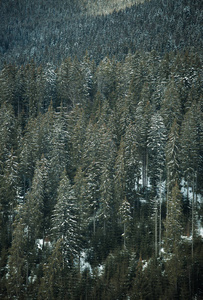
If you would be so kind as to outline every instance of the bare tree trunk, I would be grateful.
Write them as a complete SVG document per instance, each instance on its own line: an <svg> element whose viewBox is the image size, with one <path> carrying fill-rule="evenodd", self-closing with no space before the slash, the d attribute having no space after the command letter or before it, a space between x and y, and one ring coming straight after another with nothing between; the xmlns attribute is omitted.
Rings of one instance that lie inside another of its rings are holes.
<svg viewBox="0 0 203 300"><path fill-rule="evenodd" d="M157 226L158 228L157 223L157 218L158 214L157 211L158 213L157 208L157 199L155 199L155 257L157 257L158 252L157 241L157 237L158 239L157 234Z"/></svg>
<svg viewBox="0 0 203 300"><path fill-rule="evenodd" d="M195 195L193 194L195 194L194 189L195 182L195 178L193 177L192 193L192 247L191 251L192 255L192 259L193 259L194 245L194 199Z"/></svg>
<svg viewBox="0 0 203 300"><path fill-rule="evenodd" d="M126 249L126 225L124 221L124 249Z"/></svg>
<svg viewBox="0 0 203 300"><path fill-rule="evenodd" d="M167 169L167 196L166 200L167 204L166 211L166 216L168 216L168 208L169 204L168 206L169 202L168 204L169 200L169 169Z"/></svg>
<svg viewBox="0 0 203 300"><path fill-rule="evenodd" d="M161 172L160 174L160 188L159 203L160 204L159 211L159 252L160 254L161 246L161 229L162 213L162 208L161 210L162 206L162 198L161 183Z"/></svg>
<svg viewBox="0 0 203 300"><path fill-rule="evenodd" d="M95 207L94 209L93 222L93 232L95 236L96 229L96 225L95 218L96 218Z"/></svg>

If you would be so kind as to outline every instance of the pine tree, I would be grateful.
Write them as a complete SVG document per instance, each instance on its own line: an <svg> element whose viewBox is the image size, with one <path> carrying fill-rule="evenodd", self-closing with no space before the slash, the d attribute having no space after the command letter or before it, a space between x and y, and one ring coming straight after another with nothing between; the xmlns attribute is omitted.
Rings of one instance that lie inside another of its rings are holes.
<svg viewBox="0 0 203 300"><path fill-rule="evenodd" d="M166 269L167 275L171 289L177 292L177 284L178 276L180 276L181 270L181 262L180 255L181 253L180 242L182 231L182 217L181 196L179 187L176 181L172 189L171 195L169 199L168 209L168 213L166 217L165 226L165 247L164 249L166 253L166 259L169 259L166 263Z"/></svg>
<svg viewBox="0 0 203 300"><path fill-rule="evenodd" d="M131 211L130 204L125 197L119 209L119 215L121 219L121 221L123 225L123 232L122 237L123 235L123 241L124 249L126 248L127 238L127 233L129 225L129 223L131 219Z"/></svg>
<svg viewBox="0 0 203 300"><path fill-rule="evenodd" d="M155 191L157 186L157 185L160 180L160 177L163 173L165 162L165 156L166 134L166 130L165 126L163 122L163 119L158 112L152 115L151 120L148 137L149 159L149 169L150 181Z"/></svg>
<svg viewBox="0 0 203 300"><path fill-rule="evenodd" d="M196 102L194 102L191 107L187 112L184 117L181 128L181 139L180 137L181 149L180 154L181 166L183 173L183 175L187 185L187 199L189 202L189 187L192 187L191 213L192 248L192 258L193 256L193 248L195 232L194 227L195 229L195 221L196 207L195 202L197 195L197 185L198 179L200 172L200 153L201 145L200 147L201 133L199 132L198 115L199 117L198 107ZM201 117L201 111L200 114Z"/></svg>
<svg viewBox="0 0 203 300"><path fill-rule="evenodd" d="M165 226L165 239L166 249L167 253L176 253L179 247L180 238L182 233L182 213L181 200L181 196L178 184L176 181L175 183L171 193L171 197L169 199L168 209L168 213L166 217Z"/></svg>
<svg viewBox="0 0 203 300"><path fill-rule="evenodd" d="M87 192L87 179L85 176L85 172L81 169L83 168L79 167L74 178L74 183L73 188L75 196L77 200L76 204L78 215L77 222L78 220L78 234L80 238L79 245L78 243L79 249L79 259L78 266L79 272L81 272L80 267L80 253L83 248L84 245L87 237L87 230L89 222L88 221L89 216L89 212Z"/></svg>
<svg viewBox="0 0 203 300"><path fill-rule="evenodd" d="M140 185L139 181L141 177L141 165L136 138L136 129L135 124L131 122L127 128L126 133L124 139L124 154L126 178L126 195L131 204L132 202L133 209L135 209L135 204L137 200L137 206L139 206L139 202L137 198L137 196L139 193Z"/></svg>
<svg viewBox="0 0 203 300"><path fill-rule="evenodd" d="M97 69L96 75L97 79L97 88L98 90L104 98L109 99L111 95L114 91L115 87L115 63L112 59L112 61L107 57L105 57L100 63Z"/></svg>
<svg viewBox="0 0 203 300"><path fill-rule="evenodd" d="M187 180L188 184L190 184L195 176L195 172L197 174L198 170L199 150L199 138L198 129L197 114L198 116L197 108L197 104L195 102L185 115L181 126L180 141L181 148L180 155L181 166L185 180Z"/></svg>
<svg viewBox="0 0 203 300"><path fill-rule="evenodd" d="M78 248L79 239L78 232L78 212L76 204L76 199L74 191L67 176L65 171L64 171L61 178L58 190L57 202L53 210L52 227L53 236L55 241L61 239L63 247L63 255L64 261L66 260L70 268L73 266L74 258L76 258L78 254L79 249Z"/></svg>
<svg viewBox="0 0 203 300"><path fill-rule="evenodd" d="M142 92L141 96L142 96L140 101L137 106L135 119L136 133L136 141L139 148L138 148L140 155L142 163L142 182L143 188L146 188L148 184L147 182L148 178L148 150L147 143L149 127L149 123L151 112L151 106L149 100L150 94L148 86L149 85L145 85Z"/></svg>
<svg viewBox="0 0 203 300"><path fill-rule="evenodd" d="M92 220L93 226L93 233L95 236L96 232L96 224L97 214L99 206L99 199L100 193L99 195L100 177L100 172L101 172L99 164L97 161L93 161L89 166L86 172L87 182L87 188L86 192L89 210L89 216L90 223Z"/></svg>
<svg viewBox="0 0 203 300"><path fill-rule="evenodd" d="M2 176L1 174L1 186L0 190L2 217L2 231L1 236L5 235L3 233L5 229L7 231L7 235L6 239L2 244L3 246L3 244L7 245L7 242L10 243L12 235L12 223L14 219L16 206L17 206L17 198L19 190L18 186L19 184L19 167L17 159L17 157L14 152L11 148L11 152L6 159L3 170L4 172Z"/></svg>
<svg viewBox="0 0 203 300"><path fill-rule="evenodd" d="M0 106L4 103L6 103L11 105L14 107L16 112L17 112L16 104L17 84L17 78L16 80L17 74L17 68L15 65L9 64L7 65L5 64L3 69L1 70L0 77Z"/></svg>
<svg viewBox="0 0 203 300"><path fill-rule="evenodd" d="M168 211L168 200L173 187L176 181L179 181L180 168L178 156L179 156L179 127L176 121L177 120L174 120L166 145L165 154L166 152L166 160L167 180L167 213Z"/></svg>
<svg viewBox="0 0 203 300"><path fill-rule="evenodd" d="M16 122L13 109L11 105L7 103L3 103L0 108L0 258L1 263L0 276L1 278L0 283L0 287L3 283L6 272L6 266L8 255L8 248L10 247L12 238L12 231L13 229L12 224L14 220L16 206L17 204L17 196L20 191L19 184L19 167L17 153L17 137Z"/></svg>
<svg viewBox="0 0 203 300"><path fill-rule="evenodd" d="M36 66L34 62L34 60L33 60L26 66L25 79L25 100L28 106L28 117L36 117L38 112L38 104L37 85L37 73Z"/></svg>
<svg viewBox="0 0 203 300"><path fill-rule="evenodd" d="M140 258L137 265L136 272L136 276L133 285L132 293L131 297L133 300L142 299L148 299L150 296L148 286L149 282L150 281L146 280L145 270L143 270L143 264L141 256Z"/></svg>
<svg viewBox="0 0 203 300"><path fill-rule="evenodd" d="M67 115L65 111L65 109L61 102L60 111L61 112L55 112L54 117L53 129L51 133L50 140L50 144L51 146L48 155L50 162L51 174L50 174L54 187L55 191L56 191L58 183L59 183L61 174L62 173L64 169L69 167L69 135L67 123Z"/></svg>
<svg viewBox="0 0 203 300"><path fill-rule="evenodd" d="M109 227L109 223L113 222L112 221L111 219L113 216L113 190L112 175L109 168L109 167L108 163L104 164L101 170L101 176L100 195L100 212L99 217L103 222L103 232L105 236Z"/></svg>
<svg viewBox="0 0 203 300"><path fill-rule="evenodd" d="M19 204L18 211L14 224L12 244L11 244L9 261L8 262L8 293L18 296L24 293L28 293L32 286L32 282L29 281L29 277L31 274L36 275L37 270L36 266L37 252L37 248L36 241L43 238L43 228L44 198L44 189L43 166L43 162L37 162L37 164L34 175L31 187L25 198L25 203ZM12 286L16 280L20 281L16 284L17 288L13 290ZM19 274L18 277L20 278L15 279L16 269L17 269Z"/></svg>
<svg viewBox="0 0 203 300"><path fill-rule="evenodd" d="M176 83L173 77L172 77L170 81L168 83L167 87L165 91L164 98L161 107L161 114L164 120L164 123L166 128L169 133L174 122L175 119L179 126L181 122L181 112L182 114L181 107L180 97Z"/></svg>
<svg viewBox="0 0 203 300"><path fill-rule="evenodd" d="M59 238L54 246L54 247L48 261L44 266L43 270L44 274L41 280L41 283L38 295L38 299L47 299L45 300L52 299L50 300L59 299L66 299L68 293L67 292L67 288L68 280L67 282L68 274L69 270L67 269L66 260L64 257L64 242L62 238Z"/></svg>
<svg viewBox="0 0 203 300"><path fill-rule="evenodd" d="M115 174L114 187L114 191L116 207L116 211L118 212L120 206L125 198L126 194L126 180L125 163L124 142L122 138L121 137L121 141L119 149L117 155L115 163Z"/></svg>
<svg viewBox="0 0 203 300"><path fill-rule="evenodd" d="M84 145L85 137L85 129L86 125L85 118L84 110L82 109L78 106L76 106L71 113L70 117L69 118L69 124L68 128L70 133L70 155L71 159L70 163L73 170L76 170L82 163L82 158L84 150L83 143Z"/></svg>
<svg viewBox="0 0 203 300"><path fill-rule="evenodd" d="M73 95L72 96L73 91L71 90L72 82L72 75L71 71L72 67L72 63L71 58L67 58L69 59L64 60L59 69L57 73L57 95L60 100L64 105L68 107L72 105L73 107L75 104L76 103L72 103Z"/></svg>
<svg viewBox="0 0 203 300"><path fill-rule="evenodd" d="M20 218L15 221L14 228L12 244L12 245L10 249L10 254L8 262L8 267L9 267L7 275L7 283L6 281L7 288L7 292L9 296L9 298L12 298L17 297L18 299L22 298L25 293L26 279L28 277L27 272L27 267L28 263L27 258L27 251L24 249L27 249L27 241L26 237L24 220Z"/></svg>

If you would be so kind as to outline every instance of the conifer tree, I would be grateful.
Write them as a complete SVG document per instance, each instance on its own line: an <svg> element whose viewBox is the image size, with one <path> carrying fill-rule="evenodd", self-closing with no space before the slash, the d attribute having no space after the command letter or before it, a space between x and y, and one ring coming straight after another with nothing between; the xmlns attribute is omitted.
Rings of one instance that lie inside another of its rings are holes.
<svg viewBox="0 0 203 300"><path fill-rule="evenodd" d="M180 156L181 166L185 180L187 180L189 185L191 183L195 175L196 172L196 175L198 171L198 167L199 149L200 149L199 144L199 138L198 129L197 114L198 116L197 108L197 104L195 102L185 115L181 127L180 141L181 147Z"/></svg>
<svg viewBox="0 0 203 300"><path fill-rule="evenodd" d="M59 113L56 112L54 116L53 130L51 133L50 141L51 145L50 150L48 156L50 160L51 175L51 179L54 185L55 189L57 189L58 182L60 181L60 177L62 172L63 172L64 168L68 168L69 164L69 153L68 149L69 141L69 134L67 126L67 116L65 110L62 103L61 104Z"/></svg>
<svg viewBox="0 0 203 300"><path fill-rule="evenodd" d="M41 283L38 295L38 299L47 299L45 300L52 299L50 300L59 299L66 299L68 293L67 291L68 279L67 281L69 271L67 267L66 261L64 257L64 250L63 239L59 238L53 248L52 253L49 258L47 263L44 266L43 270L44 274L41 280Z"/></svg>
<svg viewBox="0 0 203 300"><path fill-rule="evenodd" d="M19 218L20 219L16 219L14 226L12 245L10 249L10 254L8 262L9 269L7 275L7 292L9 296L9 298L15 298L13 297L21 298L25 294L25 290L27 274L27 251L25 250L27 247L27 241L25 231L25 227L24 220Z"/></svg>
<svg viewBox="0 0 203 300"><path fill-rule="evenodd" d="M41 169L38 164L36 168L31 188L27 195L25 204L21 204L19 208L17 217L16 217L14 225L13 236L8 264L9 271L8 272L8 279L7 283L8 287L8 293L14 296L21 297L25 292L26 294L33 283L29 281L29 277L32 272L36 275L35 261L37 253L36 252L36 240L43 237L42 228L43 230L43 181ZM17 270L18 275L16 278L16 271ZM16 285L16 289L12 287Z"/></svg>
<svg viewBox="0 0 203 300"><path fill-rule="evenodd" d="M78 245L79 241L78 232L78 212L76 204L76 199L74 191L67 176L65 171L64 171L61 178L58 190L57 202L54 208L52 222L52 229L54 240L57 242L60 238L62 242L63 252L63 257L64 261L66 260L70 268L73 266L74 258L76 258L78 254Z"/></svg>
<svg viewBox="0 0 203 300"><path fill-rule="evenodd" d="M149 89L147 83L143 88L141 100L139 102L137 106L135 118L136 134L136 140L137 144L139 147L139 151L142 163L142 182L143 188L147 188L148 172L148 150L147 143L149 127L149 123L151 112L151 106L149 101L150 99L150 94Z"/></svg>
<svg viewBox="0 0 203 300"><path fill-rule="evenodd" d="M125 163L124 142L122 137L119 149L117 155L115 163L115 172L114 191L116 207L117 212L118 211L120 206L125 198L126 194L126 180Z"/></svg>
<svg viewBox="0 0 203 300"><path fill-rule="evenodd" d="M71 58L67 58L69 59L64 60L59 69L57 73L57 93L58 97L63 104L68 107L70 106L74 106L75 103L72 103L73 95L72 96L73 91L71 90L72 84L72 63Z"/></svg>
<svg viewBox="0 0 203 300"><path fill-rule="evenodd" d="M131 211L130 204L125 197L119 209L119 215L121 219L121 221L123 225L123 232L122 237L123 235L123 240L124 250L126 247L127 233L129 225L129 223L131 219Z"/></svg>
<svg viewBox="0 0 203 300"><path fill-rule="evenodd" d="M177 280L180 275L181 271L181 243L180 243L182 231L182 213L181 200L181 196L179 188L177 181L176 181L172 189L171 195L169 199L168 209L168 213L166 217L165 226L165 243L164 241L165 247L166 257L170 259L166 263L166 269L167 275L171 289L177 292Z"/></svg>
<svg viewBox="0 0 203 300"><path fill-rule="evenodd" d="M82 158L84 150L84 149L83 145L85 140L85 125L86 127L84 110L82 109L78 106L76 106L74 110L71 113L71 115L69 119L69 124L68 128L70 132L70 155L71 159L70 163L73 170L75 170L82 165Z"/></svg>
<svg viewBox="0 0 203 300"><path fill-rule="evenodd" d="M166 128L169 133L170 131L172 126L174 122L175 119L179 126L182 120L181 115L182 111L181 110L181 105L179 92L174 78L172 77L168 83L167 87L165 91L164 98L161 107L161 114L164 120L164 123Z"/></svg>
<svg viewBox="0 0 203 300"><path fill-rule="evenodd" d="M5 64L4 68L1 70L0 77L0 107L3 103L7 103L13 106L15 109L16 111L16 104L17 84L16 80L17 74L17 68L15 65L9 64Z"/></svg>
<svg viewBox="0 0 203 300"><path fill-rule="evenodd" d="M108 99L110 96L114 91L115 87L115 63L114 61L109 59L109 57L105 57L100 63L97 69L97 71L96 73L98 90L104 98Z"/></svg>
<svg viewBox="0 0 203 300"><path fill-rule="evenodd" d="M81 238L80 244L79 245L81 248L79 251L81 250L87 237L87 229L89 222L88 223L88 218L90 213L89 210L87 192L88 182L87 184L87 179L85 176L85 172L81 169L83 168L79 167L74 178L74 184L73 186L74 192L76 199L76 205L78 213L78 234ZM80 268L80 252L79 254L79 270Z"/></svg>
<svg viewBox="0 0 203 300"><path fill-rule="evenodd" d="M182 214L181 199L181 195L177 181L176 181L172 189L171 195L169 199L168 209L168 213L166 217L165 226L165 239L166 249L165 249L167 253L176 253L179 247L180 239L182 232Z"/></svg>
<svg viewBox="0 0 203 300"><path fill-rule="evenodd" d="M158 112L154 114L153 114L151 118L151 122L149 130L148 138L149 158L149 168L150 182L151 182L154 189L155 191L157 186L157 185L164 170L165 158L166 133L166 129L164 123L163 124L163 119Z"/></svg>
<svg viewBox="0 0 203 300"><path fill-rule="evenodd" d="M104 164L101 170L101 176L100 195L100 213L99 217L103 222L103 232L105 236L107 231L109 227L109 223L113 222L112 221L111 219L113 216L113 190L112 175L109 168L109 167L108 163Z"/></svg>
<svg viewBox="0 0 203 300"><path fill-rule="evenodd" d="M131 203L133 203L133 207L135 210L135 203L137 200L137 206L139 206L138 199L136 199L136 195L139 194L140 185L139 181L141 177L141 165L136 138L136 129L135 124L131 122L127 128L126 133L124 139L124 145L125 149L124 153L125 157L125 161L126 181L126 195Z"/></svg>
<svg viewBox="0 0 203 300"><path fill-rule="evenodd" d="M166 152L166 160L167 180L167 213L168 211L168 200L173 187L176 181L178 182L180 178L179 177L180 168L178 156L179 156L179 127L176 121L177 120L174 120L166 145L165 154Z"/></svg>

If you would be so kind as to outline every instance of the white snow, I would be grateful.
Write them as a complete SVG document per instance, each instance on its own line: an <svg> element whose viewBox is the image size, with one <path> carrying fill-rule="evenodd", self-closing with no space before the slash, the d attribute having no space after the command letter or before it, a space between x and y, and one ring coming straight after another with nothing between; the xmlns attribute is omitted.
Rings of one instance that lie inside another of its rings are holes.
<svg viewBox="0 0 203 300"><path fill-rule="evenodd" d="M43 249L43 245L46 246L51 247L51 243L52 242L41 239L36 239L36 241L35 242L38 248L38 249L42 250Z"/></svg>
<svg viewBox="0 0 203 300"><path fill-rule="evenodd" d="M199 230L199 234L203 239L203 227L200 227Z"/></svg>
<svg viewBox="0 0 203 300"><path fill-rule="evenodd" d="M144 260L142 260L143 266L142 265L142 270L144 270L148 265L148 261Z"/></svg>
<svg viewBox="0 0 203 300"><path fill-rule="evenodd" d="M80 272L82 272L86 269L89 269L90 274L92 275L93 273L91 265L87 262L86 261L86 252L84 251L82 251L80 257Z"/></svg>
<svg viewBox="0 0 203 300"><path fill-rule="evenodd" d="M189 241L188 242L192 241L192 236L185 236L181 235L181 239L185 241Z"/></svg>

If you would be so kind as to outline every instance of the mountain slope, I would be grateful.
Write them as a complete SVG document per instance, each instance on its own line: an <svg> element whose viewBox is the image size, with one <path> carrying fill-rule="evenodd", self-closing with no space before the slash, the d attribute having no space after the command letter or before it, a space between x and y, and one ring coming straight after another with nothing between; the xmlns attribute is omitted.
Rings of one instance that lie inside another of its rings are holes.
<svg viewBox="0 0 203 300"><path fill-rule="evenodd" d="M85 13L85 6L76 1L58 1L48 0L45 5L42 0L38 0L34 2L24 0L16 2L10 1L1 3L0 12L0 68L4 62L14 62L21 65L33 59L39 64L43 64L48 62L58 65L65 57L72 56L77 56L80 60L84 55L87 49L90 56L98 62L106 56L115 56L119 59L123 59L130 49L133 53L137 50L149 51L154 50L162 53L194 46L197 51L202 49L202 1L178 0L165 1L159 0L147 1L142 4L132 6L123 10L115 11L111 14L103 15L91 16Z"/></svg>

